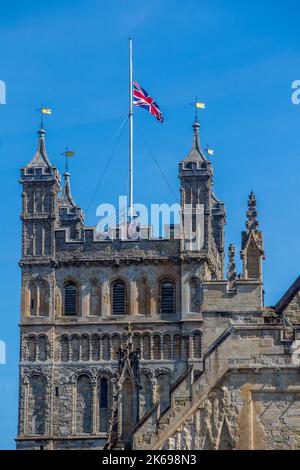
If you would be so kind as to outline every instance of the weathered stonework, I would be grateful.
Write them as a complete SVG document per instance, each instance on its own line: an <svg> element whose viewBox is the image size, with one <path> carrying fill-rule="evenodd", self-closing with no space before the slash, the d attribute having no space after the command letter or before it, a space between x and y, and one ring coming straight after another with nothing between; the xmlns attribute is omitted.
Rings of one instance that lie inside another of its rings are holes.
<svg viewBox="0 0 300 470"><path fill-rule="evenodd" d="M113 239L100 239L94 227L84 227L84 214L72 197L69 172L64 174L64 186L60 188L60 175L46 154L44 130L40 130L37 153L29 164L21 169L22 197L22 257L20 263L22 271L19 422L17 449L92 449L115 448L158 449L300 449L299 367L300 347L300 284L299 279L273 309L263 306L262 262L264 255L262 232L258 228L256 201L253 193L249 196L246 229L242 234L241 256L243 261L243 274L236 274L234 246L230 247L227 279L224 278L224 236L225 208L212 192L213 176L211 163L204 156L199 143L199 125L195 122L193 145L186 159L179 164L181 205L191 204L193 218L200 203L204 208L203 247L191 250L190 241L184 238L184 219L179 227L169 227L170 238L153 239L150 227L140 227L140 239L120 239L120 227L112 229Z"/></svg>

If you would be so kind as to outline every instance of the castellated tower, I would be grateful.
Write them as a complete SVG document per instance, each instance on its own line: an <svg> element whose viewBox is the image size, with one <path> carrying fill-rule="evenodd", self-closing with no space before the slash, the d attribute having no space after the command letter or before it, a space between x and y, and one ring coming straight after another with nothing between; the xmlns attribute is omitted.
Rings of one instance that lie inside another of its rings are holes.
<svg viewBox="0 0 300 470"><path fill-rule="evenodd" d="M219 201L215 196L213 192L213 174L211 162L207 160L200 146L199 130L200 126L198 122L194 122L193 127L194 132L192 149L184 161L179 163L179 176L181 184L180 190L181 196L181 204L186 213L191 213L190 218L186 217L183 221L183 228L186 229L185 224L189 224L188 228L194 233L197 233L197 228L201 230L196 242L191 242L188 236L189 230L184 230L184 237L182 241L182 257L187 263L187 270L190 271L192 260L196 261L198 268L202 268L201 278L206 280L223 278L224 264L224 234L225 214L224 203ZM198 215L200 223L198 228L196 221Z"/></svg>
<svg viewBox="0 0 300 470"><path fill-rule="evenodd" d="M45 131L41 128L38 132L39 136L37 152L31 162L25 167L21 168L21 179L20 181L23 185L23 205L21 218L23 222L22 228L23 232L22 237L22 255L24 258L35 257L55 257L55 248L54 229L58 223L58 194L60 190L60 179L58 171L55 166L51 166L46 152L45 143Z"/></svg>
<svg viewBox="0 0 300 470"><path fill-rule="evenodd" d="M243 274L236 273L235 248L230 244L227 278L224 277L224 237L225 205L214 196L212 166L200 146L199 125L196 121L193 125L193 142L191 151L179 165L180 192L183 214L180 226L168 228L169 237L154 238L150 226L141 226L139 239L119 238L119 226L112 231L116 236L99 239L95 227L84 226L84 213L72 196L70 175L66 170L62 189L58 169L51 164L46 152L44 130L40 128L37 152L31 162L21 169L22 199L22 254L20 265L22 271L20 368L18 449L219 449L300 448L299 434L290 417L300 404L298 393L293 387L299 383L299 372L293 362L293 350L299 319L297 296L300 284L296 282L276 307L263 307L262 261L264 257L262 234L258 228L255 196L250 194L247 216L246 230L242 235L241 255L243 262ZM281 404L276 407L269 404L277 401Z"/></svg>

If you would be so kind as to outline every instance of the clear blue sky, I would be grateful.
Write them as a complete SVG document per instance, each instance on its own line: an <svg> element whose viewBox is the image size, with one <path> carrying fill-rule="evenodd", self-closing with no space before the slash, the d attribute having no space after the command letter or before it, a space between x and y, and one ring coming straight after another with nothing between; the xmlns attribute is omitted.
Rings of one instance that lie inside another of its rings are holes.
<svg viewBox="0 0 300 470"><path fill-rule="evenodd" d="M239 253L241 231L244 227L247 196L252 188L256 194L267 259L264 264L266 304L274 305L299 273L299 191L300 107L291 104L291 82L300 78L299 31L300 4L295 0L234 1L230 0L153 0L149 1L95 0L53 0L46 2L36 0L1 2L0 41L1 45L0 78L7 84L7 105L0 105L1 206L2 228L0 234L1 266L0 270L1 312L0 338L7 343L7 366L0 365L0 448L14 448L17 423L18 362L19 336L18 332L20 276L18 265L20 254L20 230L21 188L18 183L19 167L27 163L35 153L38 116L34 111L42 102L53 108L53 115L47 119L47 148L51 162L63 168L61 153L66 144L78 153L71 163L73 195L76 201L86 208L111 150L113 136L127 113L128 87L127 47L129 34L133 34L135 77L156 99L166 116L163 126L143 110L136 110L136 120L172 186L178 191L178 163L190 149L193 111L189 104L196 95L207 104L207 109L201 112L201 141L214 147L215 193L225 202L227 210L226 243L234 242ZM136 146L136 201L174 203L174 197L161 175L137 131ZM115 203L118 195L127 193L127 133L122 137L117 151L86 218L87 224L95 224L95 206L102 202Z"/></svg>

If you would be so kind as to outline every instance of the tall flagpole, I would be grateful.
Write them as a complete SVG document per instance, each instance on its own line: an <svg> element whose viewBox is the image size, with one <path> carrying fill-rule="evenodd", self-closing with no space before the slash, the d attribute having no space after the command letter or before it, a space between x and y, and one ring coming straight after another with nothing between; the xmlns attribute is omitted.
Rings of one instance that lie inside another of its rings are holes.
<svg viewBox="0 0 300 470"><path fill-rule="evenodd" d="M132 39L130 36L129 41L129 217L131 221L133 214L133 81L132 58Z"/></svg>

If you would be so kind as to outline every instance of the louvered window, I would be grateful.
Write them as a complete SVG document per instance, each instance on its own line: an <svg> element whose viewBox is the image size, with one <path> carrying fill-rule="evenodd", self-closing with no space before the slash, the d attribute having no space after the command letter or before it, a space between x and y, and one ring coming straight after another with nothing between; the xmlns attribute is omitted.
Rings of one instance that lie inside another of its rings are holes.
<svg viewBox="0 0 300 470"><path fill-rule="evenodd" d="M67 316L76 316L77 312L77 289L75 285L71 283L70 283L65 286L64 308L64 314Z"/></svg>
<svg viewBox="0 0 300 470"><path fill-rule="evenodd" d="M175 292L174 283L170 281L165 281L161 283L161 313L164 314L170 314L174 313L175 309Z"/></svg>
<svg viewBox="0 0 300 470"><path fill-rule="evenodd" d="M120 281L116 281L113 285L112 293L113 299L112 305L113 307L113 314L116 315L122 315L126 314L126 287L124 282Z"/></svg>

